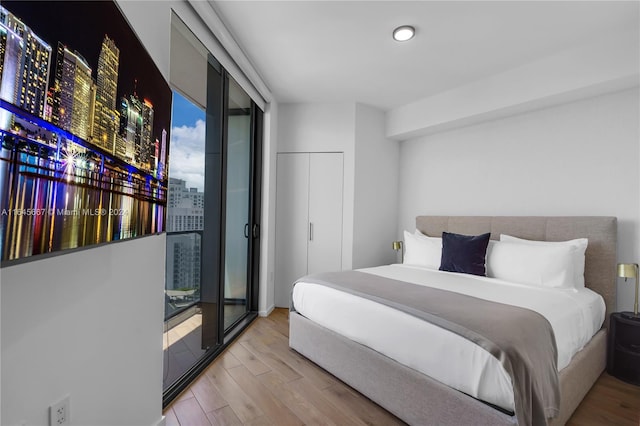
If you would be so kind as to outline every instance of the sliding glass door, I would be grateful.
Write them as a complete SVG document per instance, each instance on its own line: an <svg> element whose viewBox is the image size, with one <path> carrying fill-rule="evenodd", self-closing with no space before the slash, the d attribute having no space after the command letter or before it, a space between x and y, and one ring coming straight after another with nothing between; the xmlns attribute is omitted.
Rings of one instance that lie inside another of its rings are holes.
<svg viewBox="0 0 640 426"><path fill-rule="evenodd" d="M256 228L250 219L251 199L251 99L232 78L227 78L228 90L226 126L227 130L226 141L227 145L226 220L224 298L224 329L228 328L245 315L249 308L248 301L249 287L249 251L250 241L256 234Z"/></svg>
<svg viewBox="0 0 640 426"><path fill-rule="evenodd" d="M202 290L203 344L212 347L223 344L233 328L245 322L248 315L255 317L257 305L260 206L261 138L262 112L232 77L210 56L207 82L207 121L205 167L206 173L205 205L214 207L206 208L203 242L203 285Z"/></svg>
<svg viewBox="0 0 640 426"><path fill-rule="evenodd" d="M176 151L176 156L197 157L202 159L201 174L202 182L197 189L184 185L183 176L190 176L195 170L174 168L168 172L181 192L169 193L171 204L167 212L170 217L181 217L173 221L183 227L167 233L167 282L172 288L167 287L165 376L163 404L167 404L180 393L233 338L257 316L258 276L260 238L260 216L262 112L248 95L211 54L207 53L201 62L204 72L194 72L192 66L188 71L190 75L199 75L206 80L206 96L196 92L190 99L199 98L205 113L196 125L202 132L201 151ZM180 53L185 51L185 38L191 45L199 42L181 25L176 37L181 37L176 43L182 43ZM194 226L185 229L186 220L194 214L198 216ZM184 110L176 104L173 111L174 121ZM193 81L186 80L180 83L186 92ZM182 275L188 276L188 285L182 285ZM207 52L201 44L193 52ZM194 161L185 161L185 168L193 167ZM181 272L180 284L176 284L178 275L176 271ZM173 135L181 135L180 131L174 130ZM172 165L181 164L172 158Z"/></svg>

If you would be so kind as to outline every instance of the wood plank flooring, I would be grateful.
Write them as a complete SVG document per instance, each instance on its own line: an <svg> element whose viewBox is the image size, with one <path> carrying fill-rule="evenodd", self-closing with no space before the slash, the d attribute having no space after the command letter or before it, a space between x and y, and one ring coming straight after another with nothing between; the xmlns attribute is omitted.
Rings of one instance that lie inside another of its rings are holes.
<svg viewBox="0 0 640 426"><path fill-rule="evenodd" d="M219 357L210 365L192 385L165 410L166 426L281 425L403 425L403 422L288 347L288 322L286 309L277 309L267 318L259 318ZM599 425L640 426L640 388L620 381L604 373L575 412L567 425L574 426L594 426Z"/></svg>

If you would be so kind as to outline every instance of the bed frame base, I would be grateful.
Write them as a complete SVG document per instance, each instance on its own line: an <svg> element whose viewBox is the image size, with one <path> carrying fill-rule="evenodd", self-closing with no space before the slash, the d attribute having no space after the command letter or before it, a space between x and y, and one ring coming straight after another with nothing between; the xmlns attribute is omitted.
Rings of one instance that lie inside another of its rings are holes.
<svg viewBox="0 0 640 426"><path fill-rule="evenodd" d="M297 351L404 421L414 425L487 425L496 426L517 424L516 417L504 413L401 364L375 351L316 324L295 312L290 312L290 347ZM561 413L549 423L553 426L565 424L604 369L606 362L606 332L603 328L596 335L560 374L561 396Z"/></svg>

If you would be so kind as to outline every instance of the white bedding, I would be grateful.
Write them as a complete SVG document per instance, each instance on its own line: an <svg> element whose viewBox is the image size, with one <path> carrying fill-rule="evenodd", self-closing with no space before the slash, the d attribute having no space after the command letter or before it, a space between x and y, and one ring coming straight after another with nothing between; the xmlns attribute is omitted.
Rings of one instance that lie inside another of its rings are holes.
<svg viewBox="0 0 640 426"><path fill-rule="evenodd" d="M511 380L498 360L482 348L464 338L405 313L369 300L316 284L300 282L294 287L292 298L295 308L299 313L318 324L377 351L401 363L465 393L513 412L514 404ZM488 300L527 308L538 312L548 320L554 330L558 351L558 371L567 366L572 358L592 337L601 327L605 314L605 305L601 296L587 288L573 289L544 288L511 283L495 279L440 271L414 266L397 264L364 269L359 271L399 280L461 293Z"/></svg>

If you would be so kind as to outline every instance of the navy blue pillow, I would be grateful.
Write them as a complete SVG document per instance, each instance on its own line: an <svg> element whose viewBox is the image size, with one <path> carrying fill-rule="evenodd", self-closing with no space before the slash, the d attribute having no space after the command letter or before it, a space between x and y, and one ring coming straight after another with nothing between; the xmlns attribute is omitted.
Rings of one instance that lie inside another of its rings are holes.
<svg viewBox="0 0 640 426"><path fill-rule="evenodd" d="M442 237L442 253L440 270L445 271L463 273L475 275L486 276L485 262L486 260L486 253L491 233L474 236L469 236L453 233L443 232Z"/></svg>

